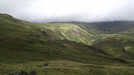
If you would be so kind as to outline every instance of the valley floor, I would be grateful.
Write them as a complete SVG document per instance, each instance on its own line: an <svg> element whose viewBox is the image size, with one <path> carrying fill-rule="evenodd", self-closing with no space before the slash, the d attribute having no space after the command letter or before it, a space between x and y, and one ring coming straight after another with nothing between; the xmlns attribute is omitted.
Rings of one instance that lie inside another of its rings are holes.
<svg viewBox="0 0 134 75"><path fill-rule="evenodd" d="M20 64L1 64L0 67L0 75L18 75L14 73L21 73L22 71L25 72L29 75L133 75L134 73L134 67L130 66L120 65L113 65L115 66L109 65L102 65L90 64L86 64L75 62L64 60L54 60L56 61L39 62L35 62ZM34 72L34 74L30 74L33 72Z"/></svg>

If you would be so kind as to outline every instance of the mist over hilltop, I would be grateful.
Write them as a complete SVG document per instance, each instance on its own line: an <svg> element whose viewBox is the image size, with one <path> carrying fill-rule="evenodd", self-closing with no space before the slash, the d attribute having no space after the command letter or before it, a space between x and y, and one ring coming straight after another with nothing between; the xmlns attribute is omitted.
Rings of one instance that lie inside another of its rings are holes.
<svg viewBox="0 0 134 75"><path fill-rule="evenodd" d="M134 5L134 1L132 0L1 0L0 3L0 13L6 13L12 15L17 18L29 21L36 22L44 22L61 21L84 21L88 22L99 21L105 21L122 20L134 20L134 14L133 16L134 10L133 11Z"/></svg>

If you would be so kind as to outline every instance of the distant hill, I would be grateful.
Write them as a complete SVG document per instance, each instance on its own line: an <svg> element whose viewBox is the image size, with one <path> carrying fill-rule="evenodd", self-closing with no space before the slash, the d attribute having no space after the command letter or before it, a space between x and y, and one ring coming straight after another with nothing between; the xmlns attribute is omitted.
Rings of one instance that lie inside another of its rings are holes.
<svg viewBox="0 0 134 75"><path fill-rule="evenodd" d="M134 28L134 21L111 21L97 22L79 22L75 21L77 22L74 21L72 22L60 22L63 23L69 23L76 24L82 27L83 28L84 28L90 32L94 32L92 31L96 32L100 33L98 32L103 33L109 33L107 34L118 33L123 32L128 30Z"/></svg>
<svg viewBox="0 0 134 75"><path fill-rule="evenodd" d="M91 23L91 25L92 25L102 32L107 33L118 33L126 31L132 28L134 28L134 21L113 21L109 22L103 22Z"/></svg>

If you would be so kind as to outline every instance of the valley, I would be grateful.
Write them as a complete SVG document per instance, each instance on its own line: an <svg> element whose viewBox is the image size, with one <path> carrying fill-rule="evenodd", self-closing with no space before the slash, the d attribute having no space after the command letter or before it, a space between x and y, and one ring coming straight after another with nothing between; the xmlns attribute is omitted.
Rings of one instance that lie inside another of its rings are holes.
<svg viewBox="0 0 134 75"><path fill-rule="evenodd" d="M27 74L24 75L133 75L134 74L133 70L134 70L134 38L133 32L134 34L133 28L134 30L134 22L125 21L107 22L88 23L84 22L60 22L40 23L36 23L28 22L21 20L15 18L9 15L5 14L0 14L0 75L17 75L16 73L20 73L19 75L23 75L25 74L21 74L22 71L26 72ZM31 74L31 72L34 72L34 74Z"/></svg>

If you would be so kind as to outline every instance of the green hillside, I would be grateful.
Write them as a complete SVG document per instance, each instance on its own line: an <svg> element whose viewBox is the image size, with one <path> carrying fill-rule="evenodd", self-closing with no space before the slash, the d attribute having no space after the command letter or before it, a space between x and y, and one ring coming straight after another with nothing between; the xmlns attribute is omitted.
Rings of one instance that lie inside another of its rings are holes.
<svg viewBox="0 0 134 75"><path fill-rule="evenodd" d="M106 36L108 37L101 40L96 40L96 42L94 42L94 46L97 48L105 50L105 52L106 52L113 56L122 58L129 59L133 60L134 58L133 59L134 52L133 51L134 47L133 49L134 43L134 39L133 38L126 35L125 35L115 34L117 35Z"/></svg>
<svg viewBox="0 0 134 75"><path fill-rule="evenodd" d="M89 45L93 42L95 37L94 36L93 34L89 33L85 30L79 27L78 25L66 23L55 23L53 24L50 23L46 24L43 25L42 23L41 26L45 26L43 27L45 28L52 31L57 35L59 36L61 40L65 40L65 39L73 41L80 43L88 44Z"/></svg>
<svg viewBox="0 0 134 75"><path fill-rule="evenodd" d="M95 48L101 49L105 52L115 57L119 57L120 58L132 60L134 59L133 57L134 53L133 51L134 47L133 48L134 44L134 37L133 39L134 31L134 22L132 21L111 21L107 22L96 22L92 23L80 22L68 22L74 24L75 24L81 27L86 30L90 33L92 33L92 36L93 34L95 38L93 39L96 41L92 42L92 46L97 47Z"/></svg>
<svg viewBox="0 0 134 75"><path fill-rule="evenodd" d="M134 74L133 69L134 71L133 65L133 61L131 61L126 58L124 59L120 57L114 56L109 55L108 51L102 50L106 48L96 48L96 46L85 45L85 44L89 44L93 41L91 40L96 38L93 33L89 33L85 30L74 24L62 24L54 23L56 24L47 23L45 24L31 23L20 20L18 20L6 14L0 14L0 75L19 75L16 73L22 73L22 71L26 73L28 73L28 75L34 75L29 73L38 73L35 75L88 75L132 75ZM132 48L127 46L125 49L129 50L128 51L132 49ZM25 74L20 74L23 75Z"/></svg>

